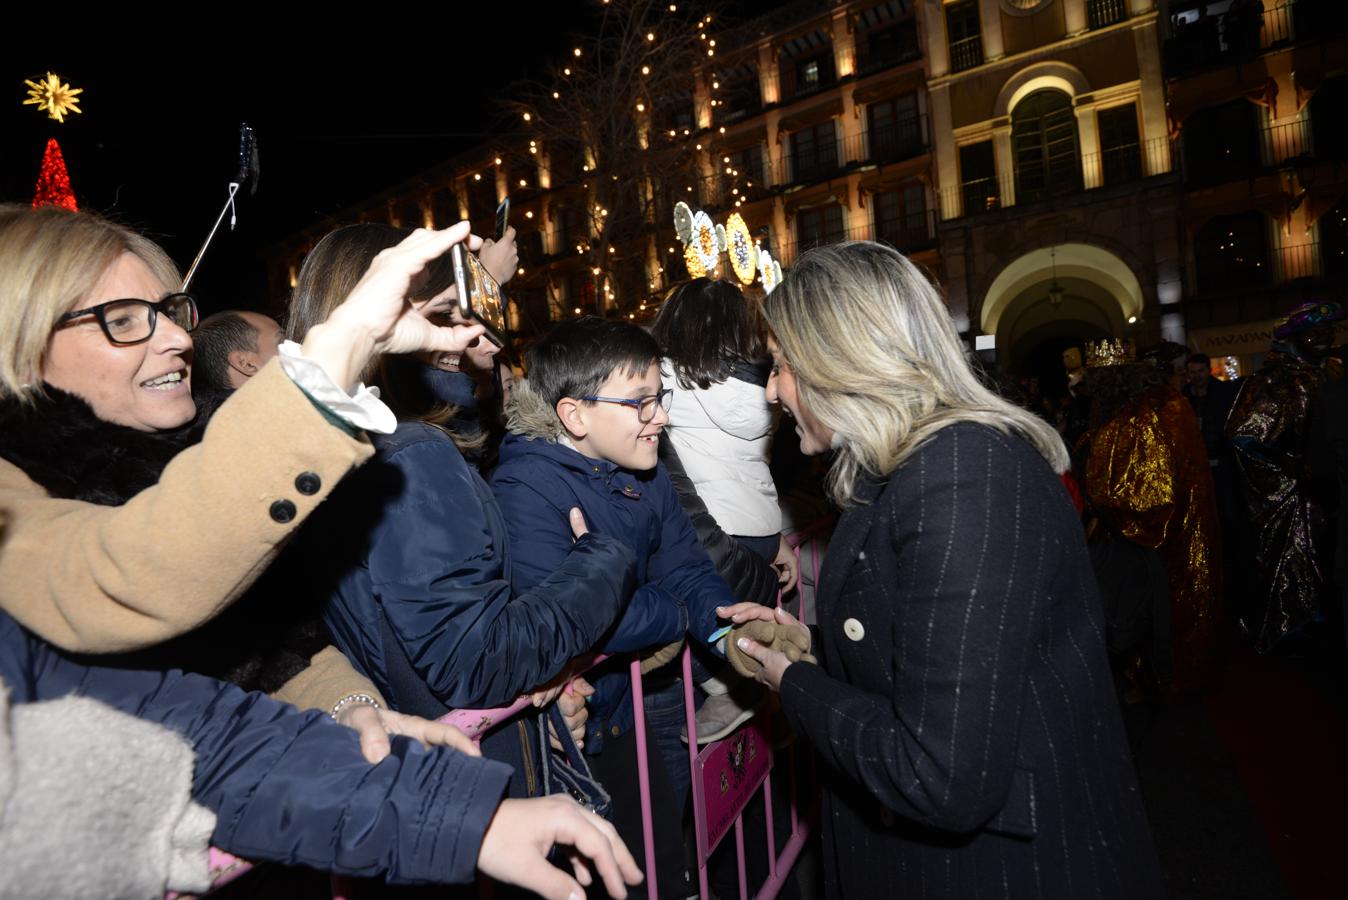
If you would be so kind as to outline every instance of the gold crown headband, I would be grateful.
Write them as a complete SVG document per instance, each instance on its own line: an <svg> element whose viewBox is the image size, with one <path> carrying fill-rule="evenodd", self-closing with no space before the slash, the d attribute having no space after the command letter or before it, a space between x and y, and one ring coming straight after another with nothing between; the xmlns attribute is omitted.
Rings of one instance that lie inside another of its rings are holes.
<svg viewBox="0 0 1348 900"><path fill-rule="evenodd" d="M1120 339L1112 340L1105 339L1098 342L1086 342L1085 364L1087 368L1097 368L1118 365L1131 364L1136 361L1136 353L1133 341Z"/></svg>

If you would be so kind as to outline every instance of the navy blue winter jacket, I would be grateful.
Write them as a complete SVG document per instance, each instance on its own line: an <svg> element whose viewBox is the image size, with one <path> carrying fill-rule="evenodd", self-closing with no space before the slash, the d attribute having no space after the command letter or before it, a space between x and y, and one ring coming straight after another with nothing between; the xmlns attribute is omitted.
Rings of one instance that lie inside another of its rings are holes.
<svg viewBox="0 0 1348 900"><path fill-rule="evenodd" d="M627 652L667 644L687 633L692 640L705 641L718 626L714 608L736 602L701 545L663 465L645 472L632 472L607 461L589 459L574 449L544 438L531 439L512 434L502 443L500 464L491 483L507 522L514 560L512 580L516 590L525 591L537 585L565 559L571 539L567 512L579 505L592 532L618 537L636 553L636 589L626 612L602 648L608 652ZM598 677L590 704L590 723L585 749L597 753L605 735L622 735L633 724L629 682L625 671Z"/></svg>
<svg viewBox="0 0 1348 900"><path fill-rule="evenodd" d="M398 709L433 718L448 709L500 706L555 677L571 659L589 650L617 619L633 585L633 553L619 541L593 533L573 542L568 525L566 544L525 588L512 592L510 579L523 554L508 542L506 525L490 490L443 431L418 422L401 423L392 436L373 436L379 455L343 482L301 535L308 553L351 562L337 571L324 617L336 643Z"/></svg>
<svg viewBox="0 0 1348 900"><path fill-rule="evenodd" d="M303 712L258 693L248 693L232 685L176 670L158 672L91 666L24 631L9 615L0 612L0 673L16 705L79 694L179 732L196 751L192 798L217 814L212 844L246 859L274 861L364 877L386 877L389 881L463 883L473 880L482 837L496 810L511 773L509 766L440 748L425 751L417 741L394 736L391 755L375 766L364 761L356 733L316 711Z"/></svg>

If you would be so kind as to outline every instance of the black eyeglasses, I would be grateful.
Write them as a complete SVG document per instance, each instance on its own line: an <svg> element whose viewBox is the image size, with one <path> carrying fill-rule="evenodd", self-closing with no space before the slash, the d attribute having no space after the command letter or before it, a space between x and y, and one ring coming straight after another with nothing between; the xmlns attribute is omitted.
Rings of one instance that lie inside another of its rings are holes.
<svg viewBox="0 0 1348 900"><path fill-rule="evenodd" d="M613 403L626 406L636 409L639 421L644 424L651 422L655 416L657 407L669 411L672 401L672 389L663 389L657 394L634 399L624 398L613 398L591 395L577 398L584 401Z"/></svg>
<svg viewBox="0 0 1348 900"><path fill-rule="evenodd" d="M57 320L57 328L74 319L89 315L95 316L108 341L117 346L133 345L150 339L155 331L158 314L162 313L185 331L190 332L198 325L198 311L195 299L187 293L171 293L158 302L136 299L123 299L108 301L95 306L66 313Z"/></svg>

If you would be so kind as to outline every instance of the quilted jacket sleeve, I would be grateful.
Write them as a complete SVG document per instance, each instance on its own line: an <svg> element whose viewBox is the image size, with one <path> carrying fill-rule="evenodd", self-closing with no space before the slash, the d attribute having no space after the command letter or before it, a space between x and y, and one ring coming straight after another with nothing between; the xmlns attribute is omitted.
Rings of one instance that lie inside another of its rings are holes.
<svg viewBox="0 0 1348 900"><path fill-rule="evenodd" d="M633 554L619 539L593 534L573 543L569 532L550 557L547 575L513 595L497 546L504 536L492 534L492 522L501 520L482 501L491 495L453 446L442 439L413 443L387 457L402 475L403 486L374 529L368 561L372 585L382 609L415 669L446 707L480 707L507 702L552 678L573 658L591 649L617 618L633 586Z"/></svg>
<svg viewBox="0 0 1348 900"><path fill-rule="evenodd" d="M355 732L316 712L300 712L273 699L197 675L88 666L23 633L10 618L0 615L1 674L13 690L14 702L45 700L77 693L177 731L193 746L197 757L192 789L193 798L217 814L212 845L250 860L279 862L364 877L383 877L395 882L467 883L473 879L479 847L511 774L506 765L440 748L426 750L410 739L394 737L392 754L376 766L364 761Z"/></svg>

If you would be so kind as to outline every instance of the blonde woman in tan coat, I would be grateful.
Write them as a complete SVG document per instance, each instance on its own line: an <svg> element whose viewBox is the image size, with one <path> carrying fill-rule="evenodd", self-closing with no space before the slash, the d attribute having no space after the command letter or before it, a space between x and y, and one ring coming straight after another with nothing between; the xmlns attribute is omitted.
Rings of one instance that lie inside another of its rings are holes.
<svg viewBox="0 0 1348 900"><path fill-rule="evenodd" d="M11 684L27 703L126 682L121 709L169 723L201 754L197 788L231 820L250 820L240 839L265 859L300 860L341 870L334 859L312 859L284 841L316 839L331 853L347 846L326 819L309 821L310 834L296 837L274 823L309 816L314 804L331 806L340 822L357 815L363 842L377 819L388 867L355 866L359 873L429 880L462 880L474 870L551 898L578 896L595 877L579 860L590 859L611 895L622 897L641 874L610 825L564 796L502 801L486 779L460 792L452 750L431 748L426 762L403 745L390 756L391 734L477 753L454 728L383 710L371 686L330 650L280 694L286 700L319 707L357 728L370 768L352 765L347 741L326 738L280 785L271 768L301 742L288 733L340 731L311 713L302 715L189 674L94 668L19 631L10 619L64 651L123 654L157 645L209 622L243 594L336 483L372 453L363 431L393 431L394 414L358 383L359 374L380 353L460 352L483 331L477 326L436 327L407 300L427 264L470 236L467 222L443 231L419 231L377 256L343 303L221 407L199 443L173 457L154 483L117 506L57 498L14 465L0 460L0 666L14 668ZM176 291L179 276L163 251L138 235L90 214L0 205L0 403L29 411L32 425L51 394L74 399L108 427L154 434L181 428L196 415L190 391L190 330L196 323L195 302ZM572 846L576 879L546 862L554 843ZM395 786L362 806L341 799L382 778ZM333 759L343 761L346 783L323 781ZM427 856L438 847L436 872L403 865ZM173 700L171 685L190 682L198 688ZM135 692L156 696L161 709L147 709ZM497 764L475 759L469 769L484 771Z"/></svg>
<svg viewBox="0 0 1348 900"><path fill-rule="evenodd" d="M409 262L385 258L375 263L341 308L237 393L214 417L202 441L176 455L155 483L118 506L55 497L11 463L0 458L0 512L9 523L0 546L0 606L33 633L68 651L102 654L143 650L189 632L221 614L253 584L288 538L339 481L373 452L363 428L393 428L392 414L355 382L370 358L391 348L461 350L481 329L434 327L406 302L391 306L383 297L406 294ZM0 403L38 418L38 404L56 389L80 398L108 426L148 433L179 429L196 415L190 392L191 329L196 321L195 303L176 289L180 278L171 260L153 242L97 216L55 208L0 207ZM274 695L301 707L323 709L362 733L362 747L373 760L388 752L388 733L432 724L384 711L377 690L329 646ZM412 259L432 258L464 234L421 232L398 251ZM71 449L52 445L52 456Z"/></svg>

